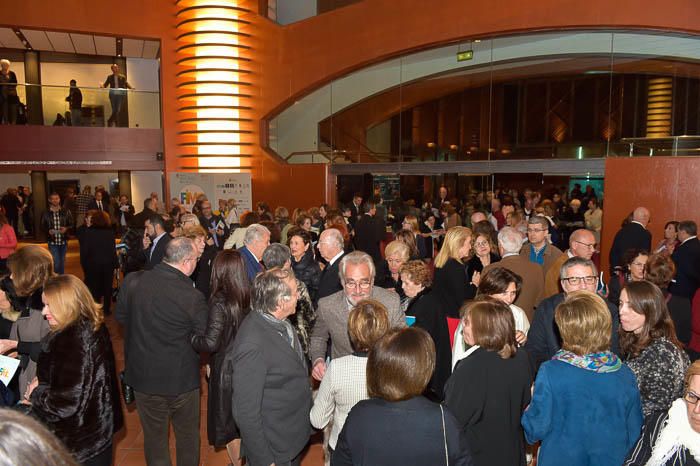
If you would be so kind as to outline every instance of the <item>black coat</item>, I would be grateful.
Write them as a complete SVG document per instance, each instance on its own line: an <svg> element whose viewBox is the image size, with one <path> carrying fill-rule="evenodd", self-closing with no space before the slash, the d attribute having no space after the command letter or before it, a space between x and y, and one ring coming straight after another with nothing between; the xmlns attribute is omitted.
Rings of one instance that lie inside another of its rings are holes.
<svg viewBox="0 0 700 466"><path fill-rule="evenodd" d="M375 465L388 466L441 466L447 464L454 466L467 466L473 464L464 436L456 419L448 409L444 409L445 430L443 431L442 415L439 405L419 396L402 401L392 402L376 398L361 401L352 408L341 431L331 462L331 466ZM446 436L449 460L445 457L444 441Z"/></svg>
<svg viewBox="0 0 700 466"><path fill-rule="evenodd" d="M450 257L442 268L435 268L433 284L433 291L438 295L445 305L445 311L448 317L459 318L459 310L465 301L474 297L475 290L469 286L470 279L467 278L465 265Z"/></svg>
<svg viewBox="0 0 700 466"><path fill-rule="evenodd" d="M37 368L39 384L30 397L32 413L51 429L81 464L104 451L112 442L113 434L122 428L123 422L118 385L116 380L115 361L109 334L104 324L95 332L90 321L80 318L77 322L56 333L50 333L42 342L43 350L39 357Z"/></svg>
<svg viewBox="0 0 700 466"><path fill-rule="evenodd" d="M168 244L172 238L169 233L165 233L153 247L153 243L148 249L143 250L142 254L145 261L145 269L149 270L154 268L154 267L162 262Z"/></svg>
<svg viewBox="0 0 700 466"><path fill-rule="evenodd" d="M108 267L111 269L117 268L118 264L115 247L116 242L114 231L110 228L84 227L80 227L77 232L80 248L80 261L84 271L87 275L91 269L102 267Z"/></svg>
<svg viewBox="0 0 700 466"><path fill-rule="evenodd" d="M362 251L370 255L376 264L380 264L382 260L380 249L380 243L384 237L385 233L385 226L383 222L375 216L365 214L355 223L355 233L354 242L356 250Z"/></svg>
<svg viewBox="0 0 700 466"><path fill-rule="evenodd" d="M537 369L544 362L552 358L557 351L561 348L561 336L554 318L555 311L557 306L565 300L565 293L559 293L543 300L538 306L535 311L534 317L531 323L525 348L534 362ZM606 301L612 320L611 351L620 356L619 340L618 336L619 318L619 314L617 306L608 301Z"/></svg>
<svg viewBox="0 0 700 466"><path fill-rule="evenodd" d="M641 249L649 251L651 248L651 233L638 223L631 222L619 230L615 236L609 255L610 265L611 270L617 266L622 266L623 257L626 251L630 249Z"/></svg>
<svg viewBox="0 0 700 466"><path fill-rule="evenodd" d="M483 271L484 267L481 261L477 255L473 255L466 264L466 274L467 280L470 284L468 285L470 289L468 294L476 295L477 290L477 286L471 283L472 278L474 273L477 272L481 273ZM490 264L500 261L500 256L491 252L490 255Z"/></svg>
<svg viewBox="0 0 700 466"><path fill-rule="evenodd" d="M320 276L317 294L314 304L315 307L320 299L329 296L343 289L343 288L340 282L339 273L339 264L345 254L343 254L331 265L327 265L322 272Z"/></svg>
<svg viewBox="0 0 700 466"><path fill-rule="evenodd" d="M151 216L158 213L148 208L143 208L145 209L132 217L129 223L129 227L143 230L145 227L145 221Z"/></svg>
<svg viewBox="0 0 700 466"><path fill-rule="evenodd" d="M383 288L393 290L398 294L402 302L406 299L406 296L402 286L402 282L400 276L399 276L398 280L394 280L386 260L382 260L376 269L376 275L374 285Z"/></svg>
<svg viewBox="0 0 700 466"><path fill-rule="evenodd" d="M124 281L118 296L115 317L124 327L125 381L139 392L160 395L177 395L200 388L200 356L191 346L191 336L204 334L206 328L208 307L203 295L193 287L191 279L180 271L166 264L159 264L152 270L129 274Z"/></svg>
<svg viewBox="0 0 700 466"><path fill-rule="evenodd" d="M225 356L231 351L239 323L234 320L234 312L228 309L222 298L217 296L213 298L210 306L206 332L202 335L193 335L192 340L192 346L196 351L212 353L210 360L211 371L209 381L207 403L207 431L209 444L219 447L223 447L232 440L240 437L232 412L233 384L233 372L232 361Z"/></svg>
<svg viewBox="0 0 700 466"><path fill-rule="evenodd" d="M534 370L527 354L524 350L518 350L514 356L508 359L503 359L495 352L479 348L466 358L459 362L445 389L445 405L455 416L465 435L476 466L506 465L525 466L525 447L521 422L521 415L530 402Z"/></svg>
<svg viewBox="0 0 700 466"><path fill-rule="evenodd" d="M692 300L696 291L700 285L700 242L697 238L693 238L676 247L672 255L672 258L676 266L676 270L675 283L672 283L669 289L673 295L685 297Z"/></svg>
<svg viewBox="0 0 700 466"><path fill-rule="evenodd" d="M215 246L207 244L199 260L196 268L191 277L195 284L195 288L202 292L206 299L208 300L210 296L210 284L212 269L212 263L219 251Z"/></svg>
<svg viewBox="0 0 700 466"><path fill-rule="evenodd" d="M444 395L444 386L451 374L452 370L451 362L452 356L449 330L445 313L444 304L434 292L427 287L411 301L405 315L416 316L414 326L426 330L432 338L436 348L436 363L435 370L427 388L427 396L431 399L438 401L442 400Z"/></svg>
<svg viewBox="0 0 700 466"><path fill-rule="evenodd" d="M311 247L310 247L302 257L301 260L297 262L292 258L291 264L296 278L305 284L312 302L317 302L316 298L319 290L321 275L322 273L318 264L314 258L313 252Z"/></svg>

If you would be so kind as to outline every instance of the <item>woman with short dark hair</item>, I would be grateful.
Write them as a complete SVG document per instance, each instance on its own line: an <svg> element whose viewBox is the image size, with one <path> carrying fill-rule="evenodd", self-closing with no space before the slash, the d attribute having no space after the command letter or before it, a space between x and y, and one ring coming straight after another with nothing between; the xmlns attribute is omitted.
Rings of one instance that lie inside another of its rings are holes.
<svg viewBox="0 0 700 466"><path fill-rule="evenodd" d="M668 410L672 402L683 394L685 372L690 364L689 359L677 338L673 322L668 311L665 299L660 289L648 280L628 283L621 293L619 310L620 316L620 326L619 331L621 352L635 375L642 399L643 410L645 417L657 411Z"/></svg>
<svg viewBox="0 0 700 466"><path fill-rule="evenodd" d="M371 464L386 466L425 465L471 465L471 459L456 419L449 411L421 396L429 381L435 366L435 348L430 336L423 329L407 328L388 333L370 350L367 365L367 388L370 399L361 401L353 407L344 425L331 461L332 466Z"/></svg>
<svg viewBox="0 0 700 466"><path fill-rule="evenodd" d="M80 463L86 466L107 466L112 464L113 435L120 430L123 424L112 345L108 330L104 324L101 306L95 302L86 286L74 275L60 275L48 279L43 290L43 313L52 331L42 343L42 349L37 362L37 378L29 385L25 396L31 405L31 413L47 425L73 454Z"/></svg>
<svg viewBox="0 0 700 466"><path fill-rule="evenodd" d="M458 363L445 388L445 406L454 414L463 430L474 459L474 464L478 466L503 465L525 465L525 448L520 420L521 414L530 401L530 388L533 380L534 368L525 351L517 348L515 337L515 324L511 310L504 302L494 299L487 298L464 305L463 310L463 338L471 346L469 357Z"/></svg>
<svg viewBox="0 0 700 466"><path fill-rule="evenodd" d="M541 441L537 466L583 465L615 466L620 464L638 436L642 422L641 402L633 372L610 349L611 341L612 319L606 303L601 297L587 291L576 291L567 294L565 301L555 308L555 321L562 338L562 347L553 358L541 365L535 381L533 397L521 420L527 442L531 444Z"/></svg>
<svg viewBox="0 0 700 466"><path fill-rule="evenodd" d="M292 259L291 266L296 278L305 284L312 302L316 302L319 283L321 275L321 270L314 257L314 251L312 243L312 237L309 231L296 227L290 229L288 235L287 244L290 248Z"/></svg>
<svg viewBox="0 0 700 466"><path fill-rule="evenodd" d="M668 288L672 280L676 274L676 268L675 264L669 255L662 254L654 254L648 258L645 273L645 279L659 287L663 294L666 301L669 312L674 323L675 330L679 341L686 347L691 341L692 329L692 307L690 299L684 296L670 294Z"/></svg>
<svg viewBox="0 0 700 466"><path fill-rule="evenodd" d="M622 263L622 270L616 275L611 276L608 285L608 292L607 299L612 303L616 304L619 302L621 290L629 283L643 280L645 276L646 264L649 257L649 251L640 249L629 249L623 254Z"/></svg>
<svg viewBox="0 0 700 466"><path fill-rule="evenodd" d="M332 360L328 366L321 383L310 414L311 423L315 428L324 429L332 419L333 422L328 443L331 454L336 447L338 436L352 407L360 401L368 398L366 370L368 352L380 338L384 336L390 327L386 308L378 301L367 299L359 302L350 312L348 320L348 333L354 350L353 354Z"/></svg>

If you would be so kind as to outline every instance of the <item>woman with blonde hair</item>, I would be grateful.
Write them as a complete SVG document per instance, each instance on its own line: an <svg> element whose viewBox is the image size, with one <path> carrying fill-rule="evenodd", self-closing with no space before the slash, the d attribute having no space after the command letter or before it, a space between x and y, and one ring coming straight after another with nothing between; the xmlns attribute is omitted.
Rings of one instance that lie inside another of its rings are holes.
<svg viewBox="0 0 700 466"><path fill-rule="evenodd" d="M44 303L43 314L52 330L43 343L37 364L37 376L28 387L25 396L31 406L31 413L49 427L71 452L81 464L89 466L107 466L112 463L113 435L123 426L123 421L115 370L115 361L109 333L103 321L102 307L94 301L90 292L83 282L73 275L62 275L49 278L44 286L42 299Z"/></svg>
<svg viewBox="0 0 700 466"><path fill-rule="evenodd" d="M442 247L435 259L434 285L433 289L440 297L446 306L445 310L447 317L459 318L459 311L465 300L474 298L474 291L468 286L471 278L467 277L464 259L469 259L472 247L472 230L461 226L457 226L447 231Z"/></svg>
<svg viewBox="0 0 700 466"><path fill-rule="evenodd" d="M401 281L400 272L401 266L410 260L410 249L406 244L398 240L394 240L387 245L385 249L385 260L378 266L375 281L375 285L387 289L393 290L400 296L403 311L408 303L406 299L406 295L403 289Z"/></svg>
<svg viewBox="0 0 700 466"><path fill-rule="evenodd" d="M520 420L521 414L530 402L530 389L533 379L534 369L524 349L518 349L515 337L515 323L510 307L498 300L487 298L464 305L463 312L463 338L471 347L469 356L457 365L445 388L445 405L456 417L466 436L476 466L505 465L525 465L525 448Z"/></svg>
<svg viewBox="0 0 700 466"><path fill-rule="evenodd" d="M419 259L429 259L431 258L427 250L425 238L431 236L421 233L420 226L417 217L413 215L406 215L402 223L402 230L410 232L413 234L417 250L414 258Z"/></svg>
<svg viewBox="0 0 700 466"><path fill-rule="evenodd" d="M575 291L567 294L565 301L558 305L555 312L555 321L562 337L562 349L540 366L535 383L532 401L522 417L526 440L531 444L541 441L537 466L582 465L619 466L638 437L642 423L641 401L634 374L611 350L612 317L604 300L596 294L586 291Z"/></svg>

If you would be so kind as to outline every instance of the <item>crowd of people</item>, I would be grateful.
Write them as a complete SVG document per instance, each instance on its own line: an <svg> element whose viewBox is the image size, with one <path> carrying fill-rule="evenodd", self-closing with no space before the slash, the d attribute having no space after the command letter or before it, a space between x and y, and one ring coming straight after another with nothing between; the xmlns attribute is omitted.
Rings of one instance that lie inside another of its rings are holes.
<svg viewBox="0 0 700 466"><path fill-rule="evenodd" d="M200 456L200 423L205 422L209 444L227 450L233 465L299 465L313 429L323 430L325 459L332 465L526 465L536 456L538 465L697 465L700 461L700 297L700 245L694 220L669 221L662 241L652 249L648 209L639 206L625 219L611 246L608 282L600 272L601 203L592 187L572 191L494 190L455 200L443 186L434 202L416 203L354 196L351 203L335 209L325 204L305 210L257 203L256 210L241 212L233 199L213 203L202 195L189 211L174 198L167 214L154 193L137 214L126 196L114 199L103 189L49 196L50 209L43 215L50 253L38 245L24 246L7 257L8 276L0 282L0 352L20 359L18 375L3 391L3 403L20 407L51 430L63 447L33 421L7 416L8 421L22 424L45 444L66 449L80 465L111 465L113 435L123 426L120 390L128 403L134 402L143 428L145 461L150 465L170 464L169 426L173 426L177 464L197 466ZM118 381L110 337L103 320L111 311L114 269L124 272L114 313L124 335L125 370ZM78 237L85 282L64 273L66 242L73 233ZM207 420L200 419L202 355L207 363Z"/></svg>

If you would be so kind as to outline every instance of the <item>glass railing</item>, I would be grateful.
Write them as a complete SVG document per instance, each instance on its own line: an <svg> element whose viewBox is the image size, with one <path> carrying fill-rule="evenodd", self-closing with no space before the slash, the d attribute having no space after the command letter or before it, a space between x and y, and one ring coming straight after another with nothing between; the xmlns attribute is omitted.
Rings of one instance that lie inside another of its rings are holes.
<svg viewBox="0 0 700 466"><path fill-rule="evenodd" d="M0 124L101 127L161 128L160 101L160 93L135 89L110 89L91 87L72 88L68 86L36 85L31 84L18 84L14 86L0 86L6 104L0 103Z"/></svg>
<svg viewBox="0 0 700 466"><path fill-rule="evenodd" d="M622 138L620 146L614 155L631 157L638 156L700 156L700 136L692 136L684 135L682 136L646 138Z"/></svg>

